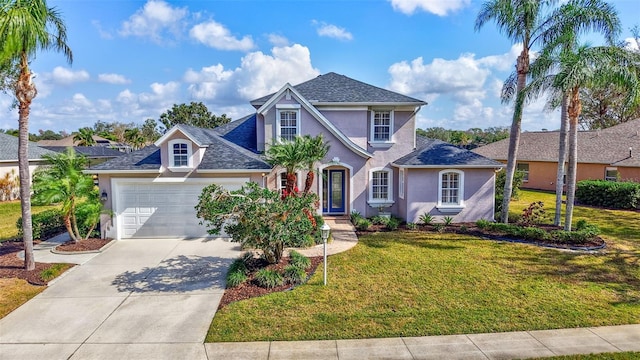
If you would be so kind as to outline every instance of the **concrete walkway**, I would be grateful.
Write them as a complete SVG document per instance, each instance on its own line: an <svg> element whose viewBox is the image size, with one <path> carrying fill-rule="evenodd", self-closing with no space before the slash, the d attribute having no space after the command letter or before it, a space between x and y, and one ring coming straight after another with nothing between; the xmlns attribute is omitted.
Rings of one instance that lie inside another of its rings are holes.
<svg viewBox="0 0 640 360"><path fill-rule="evenodd" d="M358 239L355 233L355 229L351 223L348 217L325 217L324 219L326 224L330 226L331 230L331 240L327 244L327 254L331 255L343 252L349 250L357 244ZM307 257L323 256L323 243L307 249L294 249Z"/></svg>
<svg viewBox="0 0 640 360"><path fill-rule="evenodd" d="M34 257L37 262L48 263L62 263L83 264L85 263L98 254L98 253L61 254L56 254L51 251L53 249L58 245L70 240L70 235L66 232L52 238L34 245ZM17 255L22 259L24 259L24 250Z"/></svg>

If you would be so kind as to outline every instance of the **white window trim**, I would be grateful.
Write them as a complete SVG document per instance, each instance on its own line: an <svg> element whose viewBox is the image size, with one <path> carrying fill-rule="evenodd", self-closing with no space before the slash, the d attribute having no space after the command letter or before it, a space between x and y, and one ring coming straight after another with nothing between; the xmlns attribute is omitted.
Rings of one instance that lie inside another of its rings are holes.
<svg viewBox="0 0 640 360"><path fill-rule="evenodd" d="M168 152L169 158L168 169L173 172L187 172L193 169L193 154L192 145L191 141L183 139L175 139L168 142ZM174 166L174 158L173 145L176 144L187 144L187 152L188 166Z"/></svg>
<svg viewBox="0 0 640 360"><path fill-rule="evenodd" d="M606 167L604 176L604 180L609 181L614 181L614 182L618 180L618 175L619 175L617 167ZM616 177L614 178L608 177L606 173L610 171L615 171L616 173Z"/></svg>
<svg viewBox="0 0 640 360"><path fill-rule="evenodd" d="M394 204L393 195L393 171L391 168L383 167L377 167L369 170L368 179L368 204L372 207L389 207ZM373 172L384 171L388 173L388 192L387 190L388 197L386 200L382 199L373 199Z"/></svg>
<svg viewBox="0 0 640 360"><path fill-rule="evenodd" d="M285 188L281 186L281 178L283 174L286 174L286 170L282 170L277 172L276 177L276 189L280 192L278 193L282 194L282 190ZM301 172L296 172L296 182L295 186L298 187L299 191L303 191L302 187Z"/></svg>
<svg viewBox="0 0 640 360"><path fill-rule="evenodd" d="M369 146L376 148L388 148L394 144L394 110L388 109L373 109L369 112L371 113L370 117L369 140ZM375 114L378 112L390 112L390 123L389 140L383 141L378 141L374 140L375 118Z"/></svg>
<svg viewBox="0 0 640 360"><path fill-rule="evenodd" d="M404 199L405 197L405 169L401 168L399 170L399 178L398 195L400 199Z"/></svg>
<svg viewBox="0 0 640 360"><path fill-rule="evenodd" d="M446 169L438 172L438 192L437 199L438 199L436 207L440 212L445 213L458 213L462 211L465 207L464 198L464 172L460 170L454 169ZM458 196L459 202L455 204L442 203L442 176L446 173L457 173L459 177L459 181Z"/></svg>
<svg viewBox="0 0 640 360"><path fill-rule="evenodd" d="M281 112L296 112L296 135L300 136L301 132L301 128L300 123L301 123L300 114L300 108L301 108L300 104L276 104L276 142L282 142L281 135Z"/></svg>

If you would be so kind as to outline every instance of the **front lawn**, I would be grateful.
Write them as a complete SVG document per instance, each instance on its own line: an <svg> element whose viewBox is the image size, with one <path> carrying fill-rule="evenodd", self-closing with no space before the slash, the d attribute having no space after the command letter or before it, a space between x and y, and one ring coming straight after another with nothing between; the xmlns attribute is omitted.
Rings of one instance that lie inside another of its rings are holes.
<svg viewBox="0 0 640 360"><path fill-rule="evenodd" d="M0 318L2 318L45 289L47 287L32 285L23 279L9 278L0 278Z"/></svg>
<svg viewBox="0 0 640 360"><path fill-rule="evenodd" d="M18 230L16 226L16 222L21 216L21 211L20 200L16 201L0 202L0 242L17 238L18 236ZM32 213L35 214L48 209L54 208L57 206L32 206Z"/></svg>

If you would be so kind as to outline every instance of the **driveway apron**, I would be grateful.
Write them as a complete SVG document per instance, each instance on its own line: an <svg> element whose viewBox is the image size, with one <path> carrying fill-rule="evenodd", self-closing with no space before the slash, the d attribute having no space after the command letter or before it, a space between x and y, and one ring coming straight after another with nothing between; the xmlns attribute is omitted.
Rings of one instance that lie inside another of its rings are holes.
<svg viewBox="0 0 640 360"><path fill-rule="evenodd" d="M165 357L206 358L202 344L211 321L224 291L226 270L240 251L238 244L222 239L136 239L120 241L82 265L77 266L52 284L43 292L0 320L0 359L25 359L42 358L53 359L82 358L161 358Z"/></svg>

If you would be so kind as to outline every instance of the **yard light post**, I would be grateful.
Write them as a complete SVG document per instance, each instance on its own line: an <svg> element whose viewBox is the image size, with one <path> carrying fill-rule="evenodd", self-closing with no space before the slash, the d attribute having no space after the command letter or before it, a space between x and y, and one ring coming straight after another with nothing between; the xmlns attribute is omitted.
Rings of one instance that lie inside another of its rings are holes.
<svg viewBox="0 0 640 360"><path fill-rule="evenodd" d="M321 236L323 240L323 244L324 264L324 284L326 287L327 281L327 240L328 240L331 228L325 223L324 223L321 228Z"/></svg>

